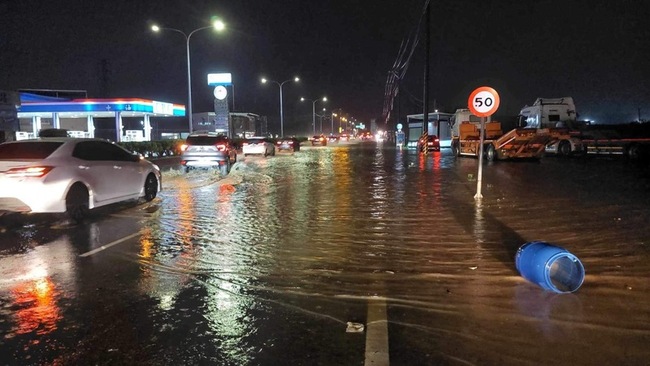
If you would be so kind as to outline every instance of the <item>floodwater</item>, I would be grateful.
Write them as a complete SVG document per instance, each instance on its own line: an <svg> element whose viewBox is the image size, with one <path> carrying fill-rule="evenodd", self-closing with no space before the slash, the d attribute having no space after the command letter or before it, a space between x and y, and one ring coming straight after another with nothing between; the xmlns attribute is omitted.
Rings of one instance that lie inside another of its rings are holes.
<svg viewBox="0 0 650 366"><path fill-rule="evenodd" d="M615 159L585 158L564 159L546 158L539 162L499 162L483 165L482 199L476 201L478 160L455 157L447 150L427 155L370 142L347 145L307 148L293 155L240 159L227 178L219 179L211 172L193 171L186 175L167 170L163 178L165 189L152 204L116 210L96 217L81 228L59 228L54 225L30 225L3 233L0 257L0 328L1 364L73 364L360 365L367 361L365 333L346 333L347 322L366 325L369 304L384 303L390 365L650 365L650 228L650 167ZM514 265L516 250L525 243L540 240L564 247L581 260L587 275L577 292L559 294L545 290L521 277ZM88 255L99 247L126 237L124 241Z"/></svg>

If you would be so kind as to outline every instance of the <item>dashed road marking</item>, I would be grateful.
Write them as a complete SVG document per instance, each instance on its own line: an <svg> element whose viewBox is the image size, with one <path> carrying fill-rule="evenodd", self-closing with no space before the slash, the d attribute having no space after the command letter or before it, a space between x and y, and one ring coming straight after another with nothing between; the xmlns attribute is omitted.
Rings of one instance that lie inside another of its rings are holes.
<svg viewBox="0 0 650 366"><path fill-rule="evenodd" d="M372 299L368 305L368 309L366 327L365 365L366 366L389 366L389 350L386 301L383 299Z"/></svg>
<svg viewBox="0 0 650 366"><path fill-rule="evenodd" d="M87 257L109 248L113 246L121 243L128 240L140 235L142 235L138 232L133 234L132 234L102 246L87 252L79 255L81 257Z"/></svg>

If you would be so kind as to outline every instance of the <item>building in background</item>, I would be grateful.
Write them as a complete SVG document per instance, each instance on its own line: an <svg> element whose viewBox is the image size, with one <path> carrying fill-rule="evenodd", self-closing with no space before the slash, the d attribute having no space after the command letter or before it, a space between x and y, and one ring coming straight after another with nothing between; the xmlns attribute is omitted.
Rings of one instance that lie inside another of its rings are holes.
<svg viewBox="0 0 650 366"><path fill-rule="evenodd" d="M197 130L212 132L223 133L229 136L242 138L254 136L268 136L267 123L266 116L262 116L252 113L228 113L229 124L231 132L229 132L220 127L220 125L216 119L216 115L213 111L193 114L193 120Z"/></svg>
<svg viewBox="0 0 650 366"><path fill-rule="evenodd" d="M19 93L0 90L0 142L13 141L16 139L16 132L19 127L19 122L17 114L17 108L19 108L21 103Z"/></svg>
<svg viewBox="0 0 650 366"><path fill-rule="evenodd" d="M428 114L427 131L427 135L435 135L439 137L441 147L451 147L451 135L450 120L453 114L449 113L433 112ZM417 142L424 132L423 127L423 114L414 114L412 115L407 115L407 147L417 147Z"/></svg>

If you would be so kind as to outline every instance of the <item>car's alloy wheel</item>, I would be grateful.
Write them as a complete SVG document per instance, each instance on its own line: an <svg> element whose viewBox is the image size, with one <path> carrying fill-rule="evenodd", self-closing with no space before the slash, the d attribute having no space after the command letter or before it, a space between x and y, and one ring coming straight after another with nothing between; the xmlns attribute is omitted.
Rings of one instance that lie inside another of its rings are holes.
<svg viewBox="0 0 650 366"><path fill-rule="evenodd" d="M89 212L89 196L87 188L81 184L75 184L71 188L66 196L66 212L70 219L77 223L81 223L88 214Z"/></svg>
<svg viewBox="0 0 650 366"><path fill-rule="evenodd" d="M149 202L156 198L157 193L158 189L158 182L156 178L153 174L149 174L145 182L144 189L144 198L146 202Z"/></svg>

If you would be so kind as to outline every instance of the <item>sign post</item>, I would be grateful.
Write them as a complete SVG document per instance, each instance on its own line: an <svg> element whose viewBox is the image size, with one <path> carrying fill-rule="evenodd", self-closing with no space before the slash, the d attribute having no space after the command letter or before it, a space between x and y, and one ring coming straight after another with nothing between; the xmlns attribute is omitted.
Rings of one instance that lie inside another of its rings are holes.
<svg viewBox="0 0 650 366"><path fill-rule="evenodd" d="M214 98L214 107L215 117L213 122L214 124L214 131L221 132L225 132L231 139L233 136L233 131L230 118L229 99L229 93L226 87L231 85L233 91L232 96L233 104L234 106L234 85L232 81L232 74L228 73L212 73L207 75L208 86L215 86L213 92Z"/></svg>
<svg viewBox="0 0 650 366"><path fill-rule="evenodd" d="M485 85L474 90L470 95L468 101L468 107L473 114L481 118L480 131L479 159L477 185L477 191L474 197L476 201L483 198L481 191L482 185L482 172L484 148L485 130L485 123L486 117L490 116L495 113L499 106L500 100L498 93L492 88Z"/></svg>

